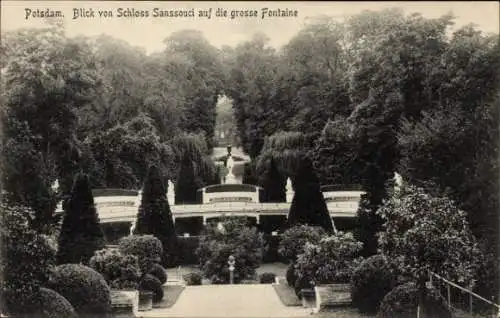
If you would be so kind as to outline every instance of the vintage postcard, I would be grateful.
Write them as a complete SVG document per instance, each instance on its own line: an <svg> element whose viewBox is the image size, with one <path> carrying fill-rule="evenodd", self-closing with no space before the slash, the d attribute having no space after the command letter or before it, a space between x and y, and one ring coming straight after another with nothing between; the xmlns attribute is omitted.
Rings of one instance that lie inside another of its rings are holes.
<svg viewBox="0 0 500 318"><path fill-rule="evenodd" d="M271 317L359 318L363 317L500 317L500 146L500 85L499 2L493 1L377 2L295 1L1 1L1 120L0 317Z"/></svg>

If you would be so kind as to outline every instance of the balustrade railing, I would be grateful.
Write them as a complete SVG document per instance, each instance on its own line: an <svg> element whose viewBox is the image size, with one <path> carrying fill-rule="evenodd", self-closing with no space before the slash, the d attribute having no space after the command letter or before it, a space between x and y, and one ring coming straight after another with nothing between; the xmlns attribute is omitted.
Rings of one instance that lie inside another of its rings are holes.
<svg viewBox="0 0 500 318"><path fill-rule="evenodd" d="M454 313L455 317L472 317L476 318L483 317L496 318L500 317L500 306L492 301L494 300L489 300L475 293L471 290L458 285L431 271L429 271L429 284L438 291L450 310Z"/></svg>

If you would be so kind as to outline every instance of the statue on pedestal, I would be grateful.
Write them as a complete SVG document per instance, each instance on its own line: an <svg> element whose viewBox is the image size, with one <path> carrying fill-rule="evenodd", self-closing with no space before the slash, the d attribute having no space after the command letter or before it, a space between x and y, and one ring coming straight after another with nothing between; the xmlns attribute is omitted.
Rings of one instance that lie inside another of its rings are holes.
<svg viewBox="0 0 500 318"><path fill-rule="evenodd" d="M57 178L52 185L51 187L54 192L57 193L59 190L59 182Z"/></svg>
<svg viewBox="0 0 500 318"><path fill-rule="evenodd" d="M226 166L228 170L228 174L226 177L225 183L228 184L233 184L237 183L236 180L236 178L233 173L234 161L231 154L229 152L228 156L229 156L226 163Z"/></svg>

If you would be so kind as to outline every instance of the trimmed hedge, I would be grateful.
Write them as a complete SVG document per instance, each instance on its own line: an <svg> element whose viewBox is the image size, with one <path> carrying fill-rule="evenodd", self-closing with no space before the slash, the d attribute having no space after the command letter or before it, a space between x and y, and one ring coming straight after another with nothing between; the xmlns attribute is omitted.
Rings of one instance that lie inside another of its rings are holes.
<svg viewBox="0 0 500 318"><path fill-rule="evenodd" d="M275 273L271 273L267 272L260 275L260 283L263 284L271 284L275 282L276 275Z"/></svg>
<svg viewBox="0 0 500 318"><path fill-rule="evenodd" d="M158 302L162 300L164 295L163 288L161 282L157 278L150 274L146 274L142 279L139 284L139 290L144 291L149 291L153 292L153 302Z"/></svg>
<svg viewBox="0 0 500 318"><path fill-rule="evenodd" d="M78 317L78 316L74 308L68 300L58 293L51 289L45 288L40 288L39 293L41 305L41 309L39 315L44 318L58 318L62 317L69 318L74 318Z"/></svg>
<svg viewBox="0 0 500 318"><path fill-rule="evenodd" d="M70 302L79 316L104 317L111 311L111 302L110 289L103 276L91 268L80 264L64 264L56 267L49 282L49 287L60 294Z"/></svg>
<svg viewBox="0 0 500 318"><path fill-rule="evenodd" d="M320 188L322 192L344 191L363 191L363 186L359 184L344 184L346 185L340 184L332 184L330 185L322 185Z"/></svg>
<svg viewBox="0 0 500 318"><path fill-rule="evenodd" d="M355 269L351 278L351 287L352 302L354 307L358 308L359 311L365 313L376 313L384 296L391 291L395 285L396 279L388 262L385 256L381 255L374 255L365 260Z"/></svg>
<svg viewBox="0 0 500 318"><path fill-rule="evenodd" d="M193 272L182 276L187 285L202 285L202 274L197 272Z"/></svg>
<svg viewBox="0 0 500 318"><path fill-rule="evenodd" d="M220 185L214 185L205 187L205 193L230 192L256 192L257 186L253 185L245 184L222 184Z"/></svg>
<svg viewBox="0 0 500 318"><path fill-rule="evenodd" d="M162 285L166 283L167 279L167 274L165 268L159 264L154 264L149 272L149 274L150 274L158 279Z"/></svg>

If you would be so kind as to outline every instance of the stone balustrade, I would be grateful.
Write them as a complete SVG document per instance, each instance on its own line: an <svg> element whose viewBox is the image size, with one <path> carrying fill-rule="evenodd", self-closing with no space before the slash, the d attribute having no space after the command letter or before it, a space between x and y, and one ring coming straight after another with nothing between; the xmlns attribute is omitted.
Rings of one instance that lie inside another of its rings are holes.
<svg viewBox="0 0 500 318"><path fill-rule="evenodd" d="M217 192L205 193L205 195L214 194L213 198L209 196L203 198L203 204L190 204L178 205L170 203L172 214L174 219L190 217L203 217L204 221L208 218L224 216L241 216L256 217L258 221L260 216L277 215L287 215L292 202L274 203L260 203L258 200L258 191L236 191L234 192ZM94 199L101 223L105 223L127 221L132 221L136 218L138 209L140 202L140 193L137 195L97 196ZM359 191L336 191L324 193L327 206L331 217L354 218L358 208L360 195L363 193Z"/></svg>

